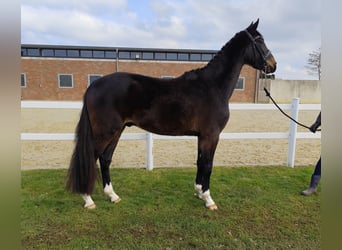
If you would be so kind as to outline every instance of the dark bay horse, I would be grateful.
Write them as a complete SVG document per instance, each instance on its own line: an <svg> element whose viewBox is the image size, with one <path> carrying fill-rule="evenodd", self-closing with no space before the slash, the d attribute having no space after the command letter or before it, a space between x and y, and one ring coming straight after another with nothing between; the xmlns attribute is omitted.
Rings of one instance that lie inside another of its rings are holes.
<svg viewBox="0 0 342 250"><path fill-rule="evenodd" d="M84 95L84 102L76 132L75 148L72 156L68 173L67 188L71 191L81 194L85 202L84 208L96 208L91 196L97 177L96 161L99 159L104 191L114 203L120 202L120 198L114 191L111 183L109 168L113 154L121 134L126 126L134 125L151 132L164 135L189 135L198 137L197 175L195 181L195 189L199 197L205 201L205 206L211 210L218 209L210 194L209 185L213 163L213 159L220 133L225 126L229 118L228 102L232 94L239 76L242 66L246 64L270 74L276 70L276 61L266 46L263 37L257 30L259 19L248 27L235 35L231 40L227 42L212 60L204 67L187 72L175 79L161 79L135 74L119 72L104 76L91 84Z"/></svg>

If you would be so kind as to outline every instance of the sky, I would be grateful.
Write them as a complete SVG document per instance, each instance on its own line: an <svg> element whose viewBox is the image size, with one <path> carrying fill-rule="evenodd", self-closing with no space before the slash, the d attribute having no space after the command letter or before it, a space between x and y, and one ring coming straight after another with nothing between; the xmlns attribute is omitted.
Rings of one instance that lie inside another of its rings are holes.
<svg viewBox="0 0 342 250"><path fill-rule="evenodd" d="M62 0L21 0L21 44L37 44L87 46L129 47L144 48L191 49L199 49L218 50L238 32L244 29L253 21L260 19L258 30L264 37L266 43L277 61L276 78L285 79L318 79L316 75L310 75L305 67L310 53L318 50L321 46L321 2L316 0L194 0Z"/></svg>

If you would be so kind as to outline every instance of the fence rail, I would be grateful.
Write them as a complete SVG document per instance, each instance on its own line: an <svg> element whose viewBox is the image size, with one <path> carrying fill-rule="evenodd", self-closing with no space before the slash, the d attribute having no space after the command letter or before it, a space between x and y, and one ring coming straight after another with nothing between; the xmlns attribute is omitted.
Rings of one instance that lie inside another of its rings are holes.
<svg viewBox="0 0 342 250"><path fill-rule="evenodd" d="M297 132L297 124L291 121L290 122L289 132L265 132L231 133L220 133L220 139L288 139L288 145L287 166L294 167L296 139L317 139L321 138L321 133ZM153 170L153 140L187 140L198 139L193 136L166 136L154 134L148 132L144 133L123 133L120 138L122 140L146 140L146 170ZM21 108L71 109L81 109L83 104L79 102L51 101L21 101ZM33 141L40 140L75 140L75 133L21 133L21 140L29 140ZM280 107L285 110L291 110L291 117L297 120L299 110L321 110L321 104L299 104L299 98L293 98L292 103L290 104L279 104ZM229 104L229 108L232 110L272 110L277 109L271 104Z"/></svg>

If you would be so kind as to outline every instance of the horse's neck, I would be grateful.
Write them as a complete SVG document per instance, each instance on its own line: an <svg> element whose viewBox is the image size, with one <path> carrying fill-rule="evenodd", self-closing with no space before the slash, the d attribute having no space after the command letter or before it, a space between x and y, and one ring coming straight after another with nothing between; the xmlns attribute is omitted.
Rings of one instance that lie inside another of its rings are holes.
<svg viewBox="0 0 342 250"><path fill-rule="evenodd" d="M243 51L232 51L234 48L228 47L223 49L226 51L221 51L217 58L214 58L212 62L211 62L205 67L204 67L202 72L211 83L216 85L220 90L224 98L229 99L231 96L234 90L241 71L242 67L244 63L243 56Z"/></svg>
<svg viewBox="0 0 342 250"><path fill-rule="evenodd" d="M242 62L237 64L235 64L232 68L232 72L231 70L230 74L227 74L225 79L223 83L221 84L221 88L223 92L226 99L229 100L236 86L243 64Z"/></svg>

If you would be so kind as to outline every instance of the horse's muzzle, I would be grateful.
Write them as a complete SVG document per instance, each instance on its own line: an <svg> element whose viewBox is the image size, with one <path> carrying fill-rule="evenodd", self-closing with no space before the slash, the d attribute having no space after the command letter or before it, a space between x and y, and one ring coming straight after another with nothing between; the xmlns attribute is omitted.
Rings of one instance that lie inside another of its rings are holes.
<svg viewBox="0 0 342 250"><path fill-rule="evenodd" d="M266 59L266 63L265 68L264 70L266 74L275 72L276 71L277 63L272 55L270 56Z"/></svg>

